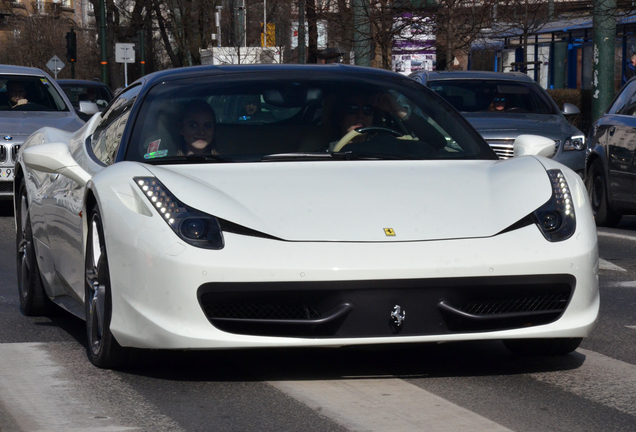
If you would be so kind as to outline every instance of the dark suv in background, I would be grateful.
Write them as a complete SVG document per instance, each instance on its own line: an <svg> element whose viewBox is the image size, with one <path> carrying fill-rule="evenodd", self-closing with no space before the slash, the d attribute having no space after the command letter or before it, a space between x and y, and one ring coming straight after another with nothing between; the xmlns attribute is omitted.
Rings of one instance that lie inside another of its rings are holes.
<svg viewBox="0 0 636 432"><path fill-rule="evenodd" d="M79 112L79 116L85 121L88 121L96 111L80 112L80 106L82 102L91 102L96 104L99 111L103 110L113 98L113 93L107 85L96 81L67 79L69 80L57 80L57 82L70 100L74 108Z"/></svg>
<svg viewBox="0 0 636 432"><path fill-rule="evenodd" d="M579 109L574 105L566 103L561 111L547 92L526 74L518 73L503 73L478 71L436 72L420 71L410 75L411 78L427 86L452 104L468 120L490 145L501 159L513 157L513 145L517 136L524 134L540 135L555 141L556 147L553 159L571 168L583 177L585 172L586 143L584 133L571 124L563 115L579 114Z"/></svg>

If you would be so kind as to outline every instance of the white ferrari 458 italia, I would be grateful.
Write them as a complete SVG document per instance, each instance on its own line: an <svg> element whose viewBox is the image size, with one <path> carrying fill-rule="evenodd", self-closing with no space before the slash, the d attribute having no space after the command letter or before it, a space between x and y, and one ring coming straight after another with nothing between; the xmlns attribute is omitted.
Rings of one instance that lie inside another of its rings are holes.
<svg viewBox="0 0 636 432"><path fill-rule="evenodd" d="M269 347L307 347L484 340L502 340L514 353L561 354L572 352L593 329L599 312L597 236L584 184L576 173L552 160L555 142L532 134L517 138L514 158L500 161L485 141L448 103L420 84L390 71L346 66L260 65L184 68L151 74L130 85L75 133L44 127L29 137L19 152L15 175L15 199L17 266L21 310L27 315L47 314L55 304L86 320L88 359L99 368L123 367L134 349L202 350Z"/></svg>

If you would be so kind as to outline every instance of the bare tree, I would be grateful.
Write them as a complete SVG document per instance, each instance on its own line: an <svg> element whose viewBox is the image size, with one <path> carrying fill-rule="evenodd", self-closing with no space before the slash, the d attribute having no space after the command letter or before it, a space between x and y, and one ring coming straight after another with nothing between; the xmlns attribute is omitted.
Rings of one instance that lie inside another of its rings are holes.
<svg viewBox="0 0 636 432"><path fill-rule="evenodd" d="M483 29L490 26L493 18L492 13L493 7L497 0L438 0L438 9L435 13L435 22L437 27L438 45L444 47L444 55L443 59L438 53L437 61L439 66L441 60L445 70L451 70L457 53L467 54L473 42L479 38Z"/></svg>

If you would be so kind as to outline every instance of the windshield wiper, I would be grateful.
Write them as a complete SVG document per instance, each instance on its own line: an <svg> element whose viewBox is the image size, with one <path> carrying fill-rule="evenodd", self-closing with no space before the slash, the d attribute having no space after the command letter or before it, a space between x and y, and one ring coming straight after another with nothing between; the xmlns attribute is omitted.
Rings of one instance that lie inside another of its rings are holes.
<svg viewBox="0 0 636 432"><path fill-rule="evenodd" d="M331 154L324 152L297 152L295 153L280 153L270 154L262 156L261 161L294 161L317 160L326 160L331 159Z"/></svg>
<svg viewBox="0 0 636 432"><path fill-rule="evenodd" d="M384 153L370 153L348 152L335 152L331 154L334 159L349 160L418 160L423 158L416 156L403 155Z"/></svg>
<svg viewBox="0 0 636 432"><path fill-rule="evenodd" d="M147 159L143 162L153 164L172 164L195 163L218 162L230 162L234 160L227 158L215 155L195 155L191 154L186 156L179 156L159 157Z"/></svg>

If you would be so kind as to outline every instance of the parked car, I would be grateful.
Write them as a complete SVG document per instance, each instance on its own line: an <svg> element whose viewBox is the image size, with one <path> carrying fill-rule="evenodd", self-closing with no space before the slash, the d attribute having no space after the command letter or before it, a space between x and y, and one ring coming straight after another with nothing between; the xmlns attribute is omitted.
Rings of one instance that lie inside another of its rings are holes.
<svg viewBox="0 0 636 432"><path fill-rule="evenodd" d="M618 93L606 112L593 124L590 135L590 152L587 162L587 177L586 182L597 226L616 226L620 221L622 215L631 215L636 214L636 188L635 183L636 165L634 161L636 148L636 79L632 79Z"/></svg>
<svg viewBox="0 0 636 432"><path fill-rule="evenodd" d="M571 124L563 115L579 114L579 110L574 104L565 103L562 112L546 91L527 75L522 73L504 73L477 71L432 72L420 71L409 75L413 79L426 85L453 105L472 124L491 146L500 158L513 157L513 145L517 136L524 134L535 134L554 140L556 147L553 159L569 167L583 177L585 170L586 145L584 133Z"/></svg>
<svg viewBox="0 0 636 432"><path fill-rule="evenodd" d="M50 126L69 131L76 131L85 123L78 118L77 114L64 94L51 77L40 69L5 65L0 65L0 135L2 139L0 145L0 200L12 199L13 195L14 163L19 149L24 140L36 130L45 126Z"/></svg>
<svg viewBox="0 0 636 432"><path fill-rule="evenodd" d="M97 110L88 108L79 109L86 102L91 102L96 104L99 111L103 110L113 98L114 94L106 84L100 82L88 80L83 80L66 79L62 80L56 80L69 99L74 108L78 111L79 115L83 120L88 121Z"/></svg>
<svg viewBox="0 0 636 432"><path fill-rule="evenodd" d="M500 161L482 137L444 100L407 77L389 71L341 65L254 65L178 68L145 76L122 91L110 105L74 134L47 127L26 141L18 156L16 211L18 278L21 311L30 316L46 313L51 301L86 320L88 358L98 367L118 367L126 363L131 348L164 349L204 349L320 347L503 339L511 351L558 355L573 351L593 329L599 312L597 233L582 179L566 166L541 156L554 153L554 140L528 135L516 139L516 153L528 155ZM234 107L262 100L267 112L255 122Z"/></svg>

